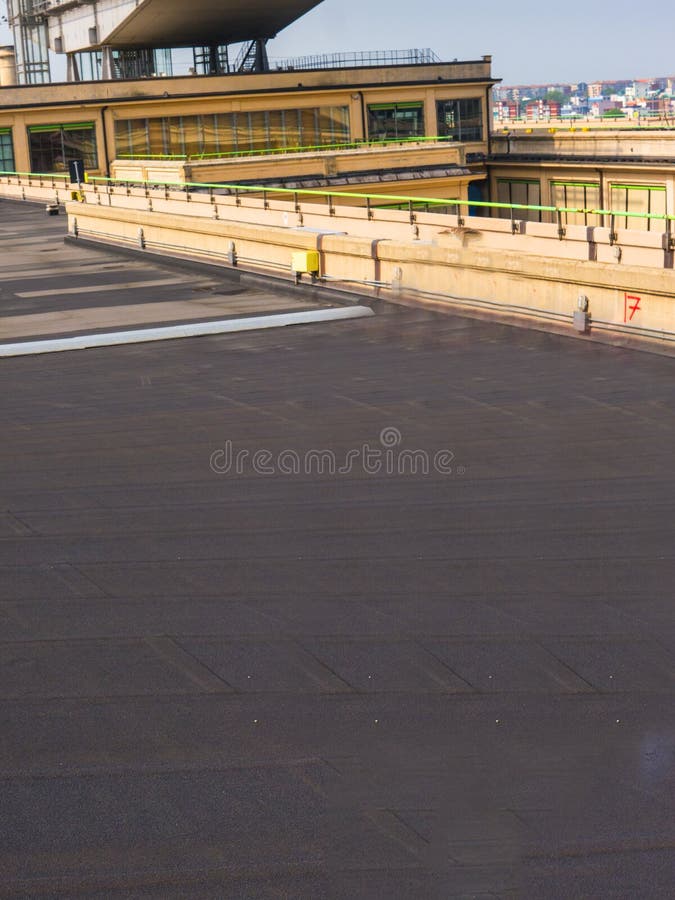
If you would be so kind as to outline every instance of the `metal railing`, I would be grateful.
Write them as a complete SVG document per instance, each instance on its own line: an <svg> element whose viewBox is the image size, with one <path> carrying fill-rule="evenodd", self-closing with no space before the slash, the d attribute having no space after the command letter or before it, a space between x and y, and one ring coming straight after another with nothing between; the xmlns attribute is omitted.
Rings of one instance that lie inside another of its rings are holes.
<svg viewBox="0 0 675 900"><path fill-rule="evenodd" d="M573 115L536 119L529 119L523 116L508 118L493 117L493 124L495 131L498 135L503 131L508 131L511 126L517 127L517 135L523 132L522 126L543 129L554 127L562 129L569 128L594 131L606 131L616 127L623 132L632 131L671 131L675 129L675 117L662 114L645 116L634 118L626 116L616 117L597 117Z"/></svg>
<svg viewBox="0 0 675 900"><path fill-rule="evenodd" d="M452 143L459 143L450 137L434 136L415 136L387 139L365 140L350 141L315 145L310 145L213 152L190 154L119 154L116 159L127 160L160 160L187 161L211 159L222 159L243 158L280 155L298 153L310 153L349 150L367 149L374 147L415 144Z"/></svg>
<svg viewBox="0 0 675 900"><path fill-rule="evenodd" d="M35 180L42 182L47 181L52 187L57 180L63 185L70 183L69 175L58 173L39 173L27 172L5 171L0 171L0 178L7 178L8 180L12 178L26 178L30 183Z"/></svg>
<svg viewBox="0 0 675 900"><path fill-rule="evenodd" d="M112 186L149 188L176 189L188 195L192 193L206 193L213 199L219 194L233 197L239 202L242 195L259 195L265 205L276 196L282 199L293 199L297 207L300 198L305 197L326 202L332 215L336 204L341 199L362 201L359 205L370 213L374 210L395 206L399 209L409 211L411 215L420 210L448 212L461 218L464 210L471 216L471 210L497 210L509 212L514 234L519 230L520 222L516 213L523 212L550 213L552 217L552 224L557 224L560 240L565 237L564 215L598 216L601 221L609 219L610 243L615 243L616 222L629 219L664 222L664 232L672 235L675 215L637 212L620 210L559 206L552 206L468 200L453 198L440 198L387 194L372 194L356 192L286 188L270 186L214 183L180 182L145 180L119 180L102 176L90 176L88 180L92 185L105 184Z"/></svg>
<svg viewBox="0 0 675 900"><path fill-rule="evenodd" d="M430 48L400 50L339 52L328 54L311 55L293 58L281 59L270 58L270 65L272 69L289 71L300 70L344 68L367 66L405 65L417 65L441 63L440 57Z"/></svg>
<svg viewBox="0 0 675 900"><path fill-rule="evenodd" d="M416 212L422 211L445 213L457 216L461 224L464 213L471 215L471 211L508 211L508 216L494 216L501 219L510 218L513 233L519 233L523 219L518 217L518 213L546 213L552 216L551 224L557 224L559 240L564 240L566 224L563 217L567 215L596 216L602 222L609 221L609 244L615 243L617 223L628 219L663 223L663 230L669 239L669 249L675 249L675 215L638 212L598 208L537 205L389 194L374 194L333 190L284 188L272 186L132 179L116 179L103 176L87 176L87 182L97 191L99 185L110 188L121 187L128 192L134 187L144 189L147 193L151 189L164 189L167 198L171 190L185 194L188 200L191 194L207 194L213 202L219 195L233 197L238 206L243 196L260 197L265 209L271 199L293 200L297 211L300 199L304 197L314 202L325 202L331 215L335 214L335 205L342 199L360 202L349 205L366 209L369 219L375 210L396 209L409 212L412 223ZM45 185L67 187L70 183L68 175L57 173L31 173L11 171L0 171L0 181L5 180L8 185L16 178L19 185L24 178L29 185L36 181L41 188Z"/></svg>

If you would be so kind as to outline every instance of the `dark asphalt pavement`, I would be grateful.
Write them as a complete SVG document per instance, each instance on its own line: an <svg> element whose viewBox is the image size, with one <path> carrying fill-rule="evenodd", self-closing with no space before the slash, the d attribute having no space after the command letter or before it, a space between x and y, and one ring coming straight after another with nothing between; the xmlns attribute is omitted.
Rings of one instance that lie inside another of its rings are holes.
<svg viewBox="0 0 675 900"><path fill-rule="evenodd" d="M675 360L472 320L382 304L375 319L7 360L0 363L0 896L15 898L235 898L239 900L419 900L423 898L664 898L675 893L675 540ZM38 235L58 227L27 206Z"/></svg>

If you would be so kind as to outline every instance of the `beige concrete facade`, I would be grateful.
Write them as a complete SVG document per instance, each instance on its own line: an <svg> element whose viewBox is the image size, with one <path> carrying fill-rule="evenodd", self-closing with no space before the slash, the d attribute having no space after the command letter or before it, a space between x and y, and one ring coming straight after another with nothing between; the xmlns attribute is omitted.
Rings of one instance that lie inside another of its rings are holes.
<svg viewBox="0 0 675 900"><path fill-rule="evenodd" d="M486 179L483 165L465 168L468 153L481 152L483 145L479 143L455 144L427 142L417 144L409 142L379 147L375 145L335 152L271 154L259 157L237 157L229 159L177 161L157 160L116 160L110 168L113 180L124 182L223 184L265 183L271 180L279 182L307 179L324 179L329 182L342 177L353 181L358 177L358 183L342 184L335 190L382 194L398 193L414 197L429 197L467 200L469 183ZM441 171L456 167L460 174L418 177L418 171L422 166ZM408 176L402 175L394 182L373 175L373 170L386 173L395 170L410 170Z"/></svg>
<svg viewBox="0 0 675 900"><path fill-rule="evenodd" d="M585 131L501 135L494 135L492 143L493 156L490 165L490 194L493 200L503 200L507 195L503 185L521 186L525 184L533 185L527 192L528 202L551 207L571 206L598 209L672 215L675 211L675 131L628 131L614 130L601 132ZM565 224L609 225L609 216L596 216L581 212L564 216ZM624 219L623 224L632 229L647 229L652 227L647 220ZM545 222L555 220L555 213L543 212L529 216ZM561 190L566 186L572 190Z"/></svg>
<svg viewBox="0 0 675 900"><path fill-rule="evenodd" d="M37 171L32 167L28 128L85 123L93 129L97 160L91 171L105 174L116 157L116 122L141 120L177 120L183 117L257 113L322 108L346 108L348 112L348 141L360 141L368 139L368 107L375 104L415 103L422 105L424 136L435 137L437 130L436 102L463 98L480 100L482 127L481 151L487 152L490 116L491 60L488 56L482 61L400 66L392 66L201 77L189 77L8 87L0 89L0 128L11 128L14 156L14 172Z"/></svg>

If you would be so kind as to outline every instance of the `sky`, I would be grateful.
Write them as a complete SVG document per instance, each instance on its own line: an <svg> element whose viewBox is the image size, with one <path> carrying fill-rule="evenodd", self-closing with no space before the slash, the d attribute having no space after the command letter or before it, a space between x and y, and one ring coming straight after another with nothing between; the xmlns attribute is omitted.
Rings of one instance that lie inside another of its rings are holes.
<svg viewBox="0 0 675 900"><path fill-rule="evenodd" d="M553 10L540 0L485 0L474 3L452 3L448 0L327 0L281 34L269 47L270 57L281 57L355 50L431 48L445 61L476 59L487 53L493 55L493 73L507 84L569 82L636 78L675 74L675 15L671 0L652 0L641 16L636 0L584 0L568 0ZM7 27L0 25L0 44L12 43Z"/></svg>

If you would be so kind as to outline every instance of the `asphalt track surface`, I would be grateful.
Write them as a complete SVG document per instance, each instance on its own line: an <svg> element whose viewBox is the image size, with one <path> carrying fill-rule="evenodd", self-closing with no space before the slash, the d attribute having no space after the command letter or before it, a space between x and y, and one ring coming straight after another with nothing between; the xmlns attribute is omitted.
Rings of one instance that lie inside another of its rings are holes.
<svg viewBox="0 0 675 900"><path fill-rule="evenodd" d="M5 360L0 365L0 896L15 898L365 898L666 898L675 892L674 534L675 362L668 358L382 303L376 317L352 322ZM51 250L62 226L32 207L11 208ZM340 472L320 471L311 450L331 450ZM430 462L430 474L412 473L403 448ZM3 280L0 304L14 304L17 287ZM51 282L67 296L68 278L54 269ZM227 472L228 440L240 457ZM0 274L12 263L4 251Z"/></svg>

